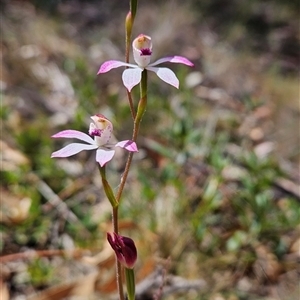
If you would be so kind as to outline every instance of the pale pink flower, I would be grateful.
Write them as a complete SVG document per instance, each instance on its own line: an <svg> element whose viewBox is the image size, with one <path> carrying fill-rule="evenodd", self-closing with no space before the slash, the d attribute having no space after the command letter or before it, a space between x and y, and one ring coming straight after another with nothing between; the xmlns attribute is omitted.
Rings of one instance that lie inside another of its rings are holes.
<svg viewBox="0 0 300 300"><path fill-rule="evenodd" d="M193 66L193 63L186 58L181 56L175 56L165 57L158 60L150 64L152 52L152 46L151 37L141 34L132 42L133 50L133 56L135 61L137 65L114 60L110 60L105 62L101 65L97 75L101 73L106 73L112 69L124 66L130 67L124 71L122 75L123 84L129 91L141 81L141 75L143 70L145 69L156 73L158 77L167 83L179 89L179 81L174 72L168 68L162 67L153 67L164 62L179 63L184 64L188 66Z"/></svg>
<svg viewBox="0 0 300 300"><path fill-rule="evenodd" d="M112 159L115 153L114 147L120 147L125 149L131 152L137 152L138 150L136 143L130 140L121 141L116 144L110 144L113 128L112 124L104 115L99 114L91 117L94 122L90 124L89 131L89 135L79 131L75 130L65 130L58 133L52 136L54 138L75 138L83 141L88 144L78 143L72 143L57 151L52 153L51 157L68 157L76 154L84 150L96 150L96 160L100 165L102 167L108 162ZM90 137L94 137L94 139Z"/></svg>

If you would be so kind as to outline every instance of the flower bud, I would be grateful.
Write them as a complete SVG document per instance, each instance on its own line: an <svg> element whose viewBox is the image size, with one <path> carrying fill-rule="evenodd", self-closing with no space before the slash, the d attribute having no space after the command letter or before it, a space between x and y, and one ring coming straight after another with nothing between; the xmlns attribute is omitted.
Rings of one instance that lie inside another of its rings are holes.
<svg viewBox="0 0 300 300"><path fill-rule="evenodd" d="M116 255L119 262L125 267L131 269L133 268L135 263L137 259L137 250L133 240L130 238L113 233L113 235L109 233L107 233L107 239L109 243L115 252Z"/></svg>
<svg viewBox="0 0 300 300"><path fill-rule="evenodd" d="M130 38L132 30L133 23L133 19L131 11L129 11L126 17L125 22L126 35L129 39Z"/></svg>
<svg viewBox="0 0 300 300"><path fill-rule="evenodd" d="M151 37L147 36L143 34L141 34L136 38L135 38L132 44L133 48L133 53L134 59L138 66L144 68L148 66L150 62L151 58L152 50L152 46Z"/></svg>

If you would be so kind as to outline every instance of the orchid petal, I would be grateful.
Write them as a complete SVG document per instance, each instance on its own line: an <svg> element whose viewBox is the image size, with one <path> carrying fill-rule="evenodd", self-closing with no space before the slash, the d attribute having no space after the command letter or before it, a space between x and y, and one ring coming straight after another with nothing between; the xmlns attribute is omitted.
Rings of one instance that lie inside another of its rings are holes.
<svg viewBox="0 0 300 300"><path fill-rule="evenodd" d="M120 61L112 60L111 60L104 62L100 67L100 68L97 74L98 76L101 73L105 73L110 71L112 69L117 68L123 66L133 67L137 67L136 65L127 63Z"/></svg>
<svg viewBox="0 0 300 300"><path fill-rule="evenodd" d="M112 159L115 153L115 150L110 150L98 149L96 152L96 160L100 165L102 167L108 162Z"/></svg>
<svg viewBox="0 0 300 300"><path fill-rule="evenodd" d="M168 68L161 68L151 67L147 67L146 69L154 72L158 75L157 76L165 82L177 88L178 90L179 86L179 81L174 72Z"/></svg>
<svg viewBox="0 0 300 300"><path fill-rule="evenodd" d="M149 64L149 66L155 66L162 63L167 62L175 63L179 63L190 66L194 66L194 64L186 58L181 56L173 56L169 57L166 57L159 59L153 63Z"/></svg>
<svg viewBox="0 0 300 300"><path fill-rule="evenodd" d="M90 144L95 144L93 139L88 135L82 132L75 130L66 130L59 132L53 135L52 134L52 138L76 138L80 140L84 141Z"/></svg>
<svg viewBox="0 0 300 300"><path fill-rule="evenodd" d="M144 69L139 68L135 68L133 69L127 69L123 72L122 77L124 86L126 87L129 92L130 92L132 88L138 84L141 80L141 74L143 70Z"/></svg>
<svg viewBox="0 0 300 300"><path fill-rule="evenodd" d="M118 142L115 146L117 146L125 149L131 152L138 152L138 150L137 146L135 142L130 140L126 140Z"/></svg>
<svg viewBox="0 0 300 300"><path fill-rule="evenodd" d="M51 158L56 157L68 157L76 154L84 150L90 150L97 149L98 147L96 144L92 145L77 143L72 143L57 151L52 153Z"/></svg>

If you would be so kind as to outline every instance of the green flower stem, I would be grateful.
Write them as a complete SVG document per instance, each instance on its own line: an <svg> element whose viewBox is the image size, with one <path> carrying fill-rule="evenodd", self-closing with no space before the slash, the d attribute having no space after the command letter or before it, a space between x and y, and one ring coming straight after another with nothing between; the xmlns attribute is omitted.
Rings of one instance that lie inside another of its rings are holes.
<svg viewBox="0 0 300 300"><path fill-rule="evenodd" d="M138 106L137 113L135 117L134 124L132 139L135 143L136 142L139 130L140 124L141 121L146 109L147 103L147 70L143 70L142 74L142 78L140 84L140 100ZM119 203L121 198L122 193L126 182L129 171L133 156L133 152L130 152L128 156L128 157L125 168L116 197L117 202Z"/></svg>
<svg viewBox="0 0 300 300"><path fill-rule="evenodd" d="M134 269L131 269L125 268L126 285L127 289L127 294L128 300L135 300L135 278Z"/></svg>
<svg viewBox="0 0 300 300"><path fill-rule="evenodd" d="M138 130L139 129L139 125L144 114L146 110L147 102L147 71L145 68L142 73L142 76L140 84L140 100L138 105L137 114L135 120L135 124L137 127L136 129ZM138 131L136 134L136 138L137 137ZM134 136L135 138L135 135Z"/></svg>
<svg viewBox="0 0 300 300"><path fill-rule="evenodd" d="M104 188L105 193L111 204L113 208L117 207L118 205L118 203L114 195L113 191L108 182L106 179L106 177L105 166L101 167L99 165L100 174L102 179L102 183Z"/></svg>

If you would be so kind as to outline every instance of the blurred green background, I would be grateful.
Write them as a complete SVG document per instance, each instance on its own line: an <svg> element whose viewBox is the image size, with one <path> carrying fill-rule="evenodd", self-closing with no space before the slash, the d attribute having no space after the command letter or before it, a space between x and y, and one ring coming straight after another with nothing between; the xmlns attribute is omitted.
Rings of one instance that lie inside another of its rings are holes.
<svg viewBox="0 0 300 300"><path fill-rule="evenodd" d="M187 56L195 65L194 69L178 65L170 65L180 80L179 91L165 84L153 74L149 74L148 108L142 122L138 144L140 151L135 156L124 194L120 215L122 232L135 238L139 250L138 283L162 266L167 276L185 283L177 290L175 281L165 283L171 292L164 295L163 299L207 299L211 300L260 299L299 299L299 270L296 265L300 258L299 217L300 213L299 136L299 51L300 45L299 22L299 3L295 1L240 1L234 0L140 1L132 37L144 32L153 39L153 59L171 55ZM53 1L1 1L1 157L1 276L0 295L5 299L81 299L113 299L113 265L106 260L106 231L111 230L109 202L105 198L93 153L83 153L67 159L50 159L51 153L64 145L65 141L50 139L51 135L63 129L74 129L87 132L91 115L102 113L113 122L117 140L131 138L132 122L120 69L96 77L100 64L109 59L124 60L124 20L129 8L129 1ZM107 170L109 180L116 191L126 162L126 153L120 151ZM144 299L157 291L157 287L140 297ZM138 100L138 87L133 92L135 106ZM74 251L68 257L63 250ZM91 286L87 292L83 286Z"/></svg>

